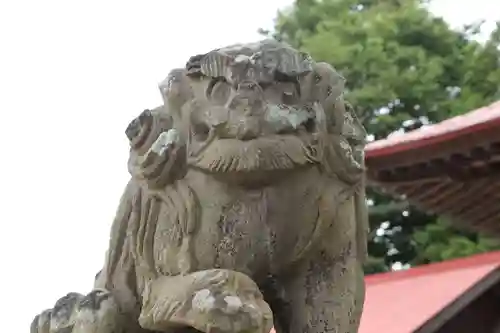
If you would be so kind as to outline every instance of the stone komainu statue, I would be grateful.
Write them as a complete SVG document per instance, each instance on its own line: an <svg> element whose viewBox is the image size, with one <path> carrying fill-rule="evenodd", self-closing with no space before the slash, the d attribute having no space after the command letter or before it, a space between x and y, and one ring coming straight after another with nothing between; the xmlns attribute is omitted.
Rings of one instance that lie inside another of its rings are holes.
<svg viewBox="0 0 500 333"><path fill-rule="evenodd" d="M129 125L126 131L131 147L128 167L132 176L124 191L112 227L109 246L102 271L97 275L94 290L86 295L71 293L59 300L54 307L36 316L31 327L31 333L130 333L163 332L268 333L274 324L277 332L304 333L337 332L357 332L364 301L362 263L366 254L367 215L365 202L363 152L365 133L351 110L346 108L342 98L344 79L328 64L315 62L307 55L271 39L254 44L236 45L192 57L184 68L173 70L160 86L164 101L164 106L145 111Z"/></svg>

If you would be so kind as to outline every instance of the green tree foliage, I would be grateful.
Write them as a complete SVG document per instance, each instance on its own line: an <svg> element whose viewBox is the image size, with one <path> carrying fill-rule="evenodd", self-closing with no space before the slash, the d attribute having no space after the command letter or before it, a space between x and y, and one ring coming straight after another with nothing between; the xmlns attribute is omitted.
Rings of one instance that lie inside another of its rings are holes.
<svg viewBox="0 0 500 333"><path fill-rule="evenodd" d="M354 107L373 139L380 139L396 131L406 131L478 108L500 98L500 25L485 43L474 41L482 24L471 24L458 31L451 29L443 19L433 16L427 8L428 2L416 0L297 0L290 8L278 13L274 31L265 33L310 53L316 60L328 62L340 71L347 80L346 98ZM443 260L497 248L498 244L489 241L475 234L460 231L410 206L403 200L392 199L371 190L369 194L371 206L370 222L373 232L369 247L371 257L367 265L367 273L387 271L393 263L418 264Z"/></svg>
<svg viewBox="0 0 500 333"><path fill-rule="evenodd" d="M475 253L481 253L500 248L500 241L495 239L490 239L485 237L481 237L477 234L461 230L455 229L450 222L443 219L439 219L434 223L427 224L424 228L414 231L413 238L417 254L411 264L422 264L443 261L459 257L463 257Z"/></svg>

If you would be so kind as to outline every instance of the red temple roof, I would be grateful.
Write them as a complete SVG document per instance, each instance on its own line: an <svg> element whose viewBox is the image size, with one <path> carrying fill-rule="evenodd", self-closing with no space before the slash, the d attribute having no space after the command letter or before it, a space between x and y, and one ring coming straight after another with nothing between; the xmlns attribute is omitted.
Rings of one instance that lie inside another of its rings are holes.
<svg viewBox="0 0 500 333"><path fill-rule="evenodd" d="M413 131L402 134L395 134L385 139L379 140L368 144L365 149L367 158L393 154L401 151L410 150L449 140L461 136L465 136L471 133L491 128L500 126L500 100L490 105L449 119L436 124L425 126Z"/></svg>
<svg viewBox="0 0 500 333"><path fill-rule="evenodd" d="M389 194L397 196L404 195L409 203L424 211L446 217L454 223L478 231L498 236L500 235L500 207L497 195L500 189L500 100L491 105L403 134L395 134L384 139L369 143L366 148L366 156L367 176L370 183Z"/></svg>
<svg viewBox="0 0 500 333"><path fill-rule="evenodd" d="M487 275L500 267L500 251L439 263L420 266L408 270L371 275L366 278L367 288L366 301L359 333L373 333L377 332L396 333L414 332L425 323L434 317L452 303L466 294L472 287L480 283Z"/></svg>

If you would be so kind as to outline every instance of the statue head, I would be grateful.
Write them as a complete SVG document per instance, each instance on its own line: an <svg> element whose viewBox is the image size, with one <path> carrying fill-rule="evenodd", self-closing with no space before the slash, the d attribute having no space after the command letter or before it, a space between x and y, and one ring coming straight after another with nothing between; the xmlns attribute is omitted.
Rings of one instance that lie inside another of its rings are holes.
<svg viewBox="0 0 500 333"><path fill-rule="evenodd" d="M252 44L236 45L214 50L208 53L191 57L184 68L174 69L159 86L166 108L172 119L174 128L179 132L182 143L186 145L187 165L222 178L256 179L271 178L277 171L296 170L323 164L325 156L325 145L341 137L345 126L345 110L342 98L344 80L330 64L314 62L308 54L298 51L283 43L273 40L266 40Z"/></svg>

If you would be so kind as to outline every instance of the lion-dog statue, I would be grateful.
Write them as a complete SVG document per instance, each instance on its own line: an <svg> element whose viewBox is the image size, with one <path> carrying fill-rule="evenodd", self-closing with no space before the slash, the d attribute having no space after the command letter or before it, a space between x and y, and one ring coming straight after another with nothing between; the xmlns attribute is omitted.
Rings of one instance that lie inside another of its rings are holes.
<svg viewBox="0 0 500 333"><path fill-rule="evenodd" d="M96 277L94 290L86 295L71 293L60 299L52 308L37 315L31 326L31 333L144 333L148 332L267 333L274 327L277 333L354 333L358 330L365 294L362 266L366 253L367 221L364 176L364 129L343 99L344 79L328 64L314 62L309 55L278 41L266 40L252 44L235 45L191 57L184 68L172 70L160 86L165 105L141 113L125 130L131 146L128 167L131 176L118 207L103 268Z"/></svg>

